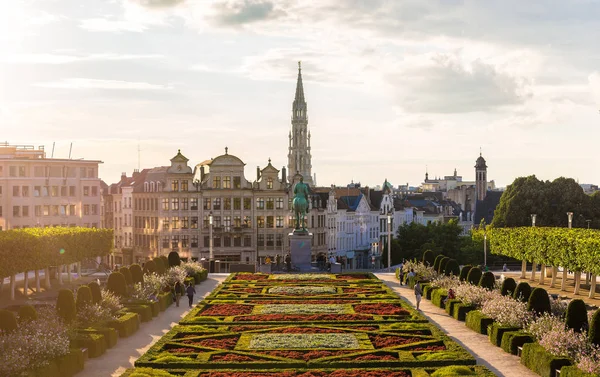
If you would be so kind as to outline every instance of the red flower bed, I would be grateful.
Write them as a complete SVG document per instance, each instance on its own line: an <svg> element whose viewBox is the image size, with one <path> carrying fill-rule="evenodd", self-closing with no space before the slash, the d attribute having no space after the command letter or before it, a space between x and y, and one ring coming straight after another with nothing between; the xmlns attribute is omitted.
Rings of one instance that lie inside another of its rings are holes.
<svg viewBox="0 0 600 377"><path fill-rule="evenodd" d="M185 347L182 347L178 348L174 348L168 349L166 350L170 353L196 353L200 351L198 350L193 348Z"/></svg>
<svg viewBox="0 0 600 377"><path fill-rule="evenodd" d="M369 279L371 278L367 275L359 274L355 275L339 275L335 278L338 280L356 280Z"/></svg>
<svg viewBox="0 0 600 377"><path fill-rule="evenodd" d="M233 349L237 343L239 337L234 337L216 339L212 338L199 340L185 340L181 343L187 344L191 344L206 347L221 349Z"/></svg>
<svg viewBox="0 0 600 377"><path fill-rule="evenodd" d="M448 349L443 345L430 345L428 346L422 346L411 349L411 351L440 351Z"/></svg>
<svg viewBox="0 0 600 377"><path fill-rule="evenodd" d="M345 358L340 360L347 361L353 361L357 360L362 361L396 361L399 359L398 358L388 354L381 355L373 354L366 354L368 355L363 355L350 358Z"/></svg>
<svg viewBox="0 0 600 377"><path fill-rule="evenodd" d="M229 316L249 314L253 311L253 306L248 305L232 304L217 304L204 309L197 315L208 316Z"/></svg>
<svg viewBox="0 0 600 377"><path fill-rule="evenodd" d="M240 274L235 277L235 280L266 280L268 279L268 275L256 274Z"/></svg>
<svg viewBox="0 0 600 377"><path fill-rule="evenodd" d="M324 321L367 321L372 320L372 315L356 314L319 314L301 315L279 314L264 314L262 315L252 315L236 317L234 319L236 322L253 321L261 322L266 321L296 321L301 322Z"/></svg>
<svg viewBox="0 0 600 377"><path fill-rule="evenodd" d="M304 372L287 371L275 372L223 372L213 371L200 373L198 377L410 377L410 373L403 371L375 370L357 370L343 369L330 372L326 372L317 370Z"/></svg>
<svg viewBox="0 0 600 377"><path fill-rule="evenodd" d="M353 304L359 302L355 300L328 299L320 299L318 300L311 300L310 303L313 304ZM260 304L303 304L305 301L295 300L297 301L291 300L264 300L256 301Z"/></svg>
<svg viewBox="0 0 600 377"><path fill-rule="evenodd" d="M271 350L273 351L259 352L266 355L282 357L300 360L308 361L314 359L318 359L323 357L336 356L343 355L349 353L355 352L357 351L349 350L328 351L324 350L298 351L276 350Z"/></svg>
<svg viewBox="0 0 600 377"><path fill-rule="evenodd" d="M227 290L230 292L240 292L256 294L256 293L260 293L262 292L262 288L238 288L234 289Z"/></svg>
<svg viewBox="0 0 600 377"><path fill-rule="evenodd" d="M243 325L241 326L233 326L229 328L229 331L236 332L242 332L254 330L258 330L263 329L270 328L273 326L259 326L261 325L253 326L249 326Z"/></svg>
<svg viewBox="0 0 600 377"><path fill-rule="evenodd" d="M408 315L409 313L408 311L397 304L376 303L374 304L358 304L353 307L356 313L372 314L383 315Z"/></svg>
<svg viewBox="0 0 600 377"><path fill-rule="evenodd" d="M256 361L257 359L249 356L234 354L222 354L218 355L213 355L210 359L210 361L231 362L241 362Z"/></svg>
<svg viewBox="0 0 600 377"><path fill-rule="evenodd" d="M344 288L343 291L343 293L372 293L373 291L372 289L362 288Z"/></svg>
<svg viewBox="0 0 600 377"><path fill-rule="evenodd" d="M278 333L298 334L307 333L344 333L345 331L341 329L314 328L287 328L283 329L275 329L269 332Z"/></svg>
<svg viewBox="0 0 600 377"><path fill-rule="evenodd" d="M412 343L422 341L424 340L420 338L412 338L397 336L370 335L369 334L369 338L372 344L377 348L383 348L392 347L400 345Z"/></svg>

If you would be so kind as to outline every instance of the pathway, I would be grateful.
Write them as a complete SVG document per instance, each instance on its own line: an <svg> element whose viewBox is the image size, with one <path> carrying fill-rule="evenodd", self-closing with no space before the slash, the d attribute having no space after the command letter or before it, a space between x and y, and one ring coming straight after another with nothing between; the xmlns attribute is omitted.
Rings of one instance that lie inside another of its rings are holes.
<svg viewBox="0 0 600 377"><path fill-rule="evenodd" d="M422 299L420 306L423 315L431 322L436 325L449 336L469 352L476 358L478 364L485 366L499 377L539 377L538 375L521 364L519 357L506 353L502 349L491 344L487 336L476 333L465 326L464 322L458 321L448 315L445 311L433 305L430 300ZM376 276L383 281L393 290L400 295L414 307L415 305L415 297L413 291L405 286L399 286L398 281L393 273L377 273Z"/></svg>
<svg viewBox="0 0 600 377"><path fill-rule="evenodd" d="M97 358L87 360L83 371L77 374L78 377L119 377L127 369L133 367L134 362L142 355L157 341L173 327L184 316L189 312L187 304L187 297L183 297L180 303L180 307L171 306L165 312L161 312L158 317L149 322L142 323L140 329L133 335L127 338L119 338L117 345L109 350L103 355ZM194 302L198 303L221 283L229 274L210 274L207 280L196 286L197 293L194 298Z"/></svg>

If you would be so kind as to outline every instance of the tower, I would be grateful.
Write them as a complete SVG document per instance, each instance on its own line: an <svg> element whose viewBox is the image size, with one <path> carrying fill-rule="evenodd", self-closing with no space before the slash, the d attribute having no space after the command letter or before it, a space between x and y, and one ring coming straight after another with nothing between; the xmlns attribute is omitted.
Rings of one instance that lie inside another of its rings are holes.
<svg viewBox="0 0 600 377"><path fill-rule="evenodd" d="M482 156L480 151L480 156L477 158L475 167L476 177L476 200L484 200L486 196L487 190L487 167L485 159Z"/></svg>
<svg viewBox="0 0 600 377"><path fill-rule="evenodd" d="M295 96L292 107L292 119L291 117L292 128L289 134L288 172L288 182L293 183L293 178L298 172L304 178L304 182L312 186L313 182L311 171L310 136L310 132L308 129L307 104L305 100L304 95L301 71L301 62L298 62L298 75Z"/></svg>

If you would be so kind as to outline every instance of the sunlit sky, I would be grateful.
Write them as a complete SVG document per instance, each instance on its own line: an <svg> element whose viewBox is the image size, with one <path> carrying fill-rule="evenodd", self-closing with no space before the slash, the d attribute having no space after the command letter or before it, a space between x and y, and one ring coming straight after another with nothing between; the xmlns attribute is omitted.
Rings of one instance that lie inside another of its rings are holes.
<svg viewBox="0 0 600 377"><path fill-rule="evenodd" d="M270 157L278 169L287 164L288 136L298 63L301 59L312 141L312 165L319 185L344 185L353 180L373 187L386 178L395 185L422 183L427 165L430 176L451 175L455 167L465 180L474 180L474 164L481 148L489 166L488 176L503 187L519 176L535 174L544 180L566 175L585 183L600 183L600 0L489 0L483 1L359 0L195 0L17 0L0 2L0 139L9 143L45 145L49 152L56 141L54 157L66 158L73 142L72 158L102 159L100 175L109 184L138 167L138 145L142 168L167 165L179 148L194 164L224 153L224 147L247 163L246 178L255 179L255 166L264 167Z"/></svg>

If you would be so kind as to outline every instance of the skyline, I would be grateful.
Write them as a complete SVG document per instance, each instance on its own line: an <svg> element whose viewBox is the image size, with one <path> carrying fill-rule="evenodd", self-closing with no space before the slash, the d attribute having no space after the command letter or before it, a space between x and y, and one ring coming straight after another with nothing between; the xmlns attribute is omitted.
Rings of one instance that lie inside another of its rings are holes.
<svg viewBox="0 0 600 377"><path fill-rule="evenodd" d="M345 185L352 181L373 187L384 183L420 185L427 165L430 177L451 175L455 168L465 181L474 180L474 164L481 148L496 186L507 186L518 176L533 175L548 181L563 175L583 183L600 183L600 172L592 167L600 163L595 141L600 139L600 72L597 64L600 52L595 43L600 37L600 3L594 1L550 2L491 1L482 4L456 1L368 1L325 1L309 5L294 1L248 1L124 0L81 4L72 0L0 4L0 69L4 72L0 97L0 127L3 140L13 144L45 145L48 154L56 141L55 157L66 158L73 141L73 158L101 159L100 177L110 184L138 167L138 144L141 148L141 169L165 165L179 150L195 164L224 153L224 147L247 163L246 177L252 179L255 166L265 167L269 158L277 169L287 164L287 146L298 61L302 61L303 77L312 141L312 170L320 186Z"/></svg>

